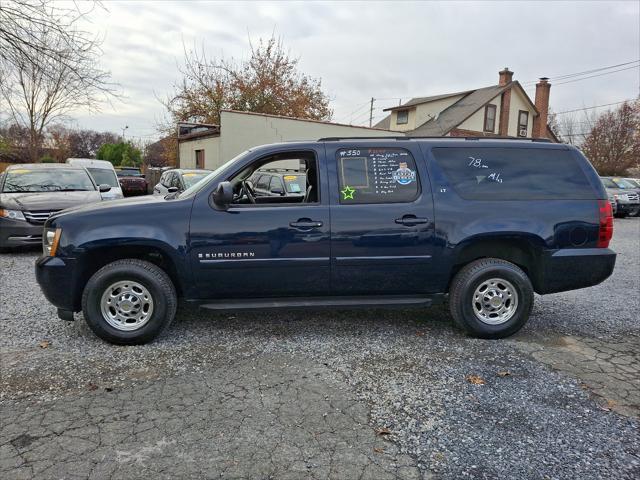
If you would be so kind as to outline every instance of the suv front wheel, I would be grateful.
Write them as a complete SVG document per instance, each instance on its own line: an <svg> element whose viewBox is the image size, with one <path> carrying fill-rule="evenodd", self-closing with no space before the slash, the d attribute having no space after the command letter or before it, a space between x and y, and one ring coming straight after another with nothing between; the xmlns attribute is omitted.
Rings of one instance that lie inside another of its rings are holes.
<svg viewBox="0 0 640 480"><path fill-rule="evenodd" d="M112 262L103 267L92 276L85 287L82 298L82 309L85 320L94 333L107 342L123 345L145 344L151 341L159 335L169 326L175 315L177 304L177 295L172 281L164 271L152 263L136 259L125 259Z"/></svg>
<svg viewBox="0 0 640 480"><path fill-rule="evenodd" d="M461 269L454 278L450 290L450 310L456 325L475 337L490 339L505 338L517 332L528 320L533 304L533 289L530 281L525 272L517 266L504 260L493 258L483 258L470 263Z"/></svg>

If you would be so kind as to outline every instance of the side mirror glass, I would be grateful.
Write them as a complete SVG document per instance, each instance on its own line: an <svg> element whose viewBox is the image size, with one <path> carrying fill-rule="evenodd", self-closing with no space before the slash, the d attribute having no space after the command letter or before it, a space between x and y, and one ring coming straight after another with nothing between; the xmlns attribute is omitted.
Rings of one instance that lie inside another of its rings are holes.
<svg viewBox="0 0 640 480"><path fill-rule="evenodd" d="M100 184L98 188L100 193L104 193L109 191L111 190L111 186L107 184Z"/></svg>
<svg viewBox="0 0 640 480"><path fill-rule="evenodd" d="M179 191L178 187L172 186L173 187L168 187L168 193L174 193Z"/></svg>
<svg viewBox="0 0 640 480"><path fill-rule="evenodd" d="M233 202L233 188L230 182L224 181L225 182L220 182L213 194L213 199L215 204L220 207L226 207Z"/></svg>

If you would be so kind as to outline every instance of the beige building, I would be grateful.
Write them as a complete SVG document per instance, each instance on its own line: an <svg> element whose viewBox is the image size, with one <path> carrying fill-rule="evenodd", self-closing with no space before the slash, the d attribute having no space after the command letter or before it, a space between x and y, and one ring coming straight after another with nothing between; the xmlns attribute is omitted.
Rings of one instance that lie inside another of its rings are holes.
<svg viewBox="0 0 640 480"><path fill-rule="evenodd" d="M548 119L550 85L547 78L541 78L536 87L535 101L531 100L518 81L513 81L513 72L506 68L499 72L499 84L473 90L426 97L417 97L401 105L386 109L390 113L375 127L403 133L408 136L495 136L531 138L547 138L553 141L558 141L547 125Z"/></svg>
<svg viewBox="0 0 640 480"><path fill-rule="evenodd" d="M179 125L179 168L199 168L214 169L245 150L258 145L288 141L316 140L325 137L352 136L388 136L396 133L384 129L355 126L272 115L223 110L220 119L220 126L184 123Z"/></svg>

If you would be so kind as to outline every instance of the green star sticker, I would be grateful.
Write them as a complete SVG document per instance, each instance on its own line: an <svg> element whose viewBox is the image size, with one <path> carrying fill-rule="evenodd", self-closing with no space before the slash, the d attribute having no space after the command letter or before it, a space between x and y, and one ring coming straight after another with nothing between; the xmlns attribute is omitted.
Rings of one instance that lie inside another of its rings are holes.
<svg viewBox="0 0 640 480"><path fill-rule="evenodd" d="M345 186L345 187L341 192L343 195L343 200L347 200L349 199L353 200L356 190L352 188L349 186Z"/></svg>

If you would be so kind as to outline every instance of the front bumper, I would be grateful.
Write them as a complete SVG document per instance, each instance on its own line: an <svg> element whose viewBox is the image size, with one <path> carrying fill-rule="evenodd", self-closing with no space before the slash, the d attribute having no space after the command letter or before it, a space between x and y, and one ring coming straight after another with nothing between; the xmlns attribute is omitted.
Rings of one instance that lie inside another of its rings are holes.
<svg viewBox="0 0 640 480"><path fill-rule="evenodd" d="M81 293L79 273L76 267L76 260L73 258L51 257L40 257L36 260L35 269L36 279L43 293L49 302L59 309L67 311L75 312L81 309L80 303Z"/></svg>
<svg viewBox="0 0 640 480"><path fill-rule="evenodd" d="M637 215L640 210L640 203L625 203L617 202L617 210L616 214L621 215Z"/></svg>
<svg viewBox="0 0 640 480"><path fill-rule="evenodd" d="M23 220L16 220L2 217L0 220L0 247L4 248L30 246L42 246L42 241L43 225L34 225Z"/></svg>
<svg viewBox="0 0 640 480"><path fill-rule="evenodd" d="M546 251L540 258L541 266L534 281L535 291L540 294L554 293L594 286L606 280L613 272L616 259L616 253L608 248L585 248L583 249L563 249Z"/></svg>

